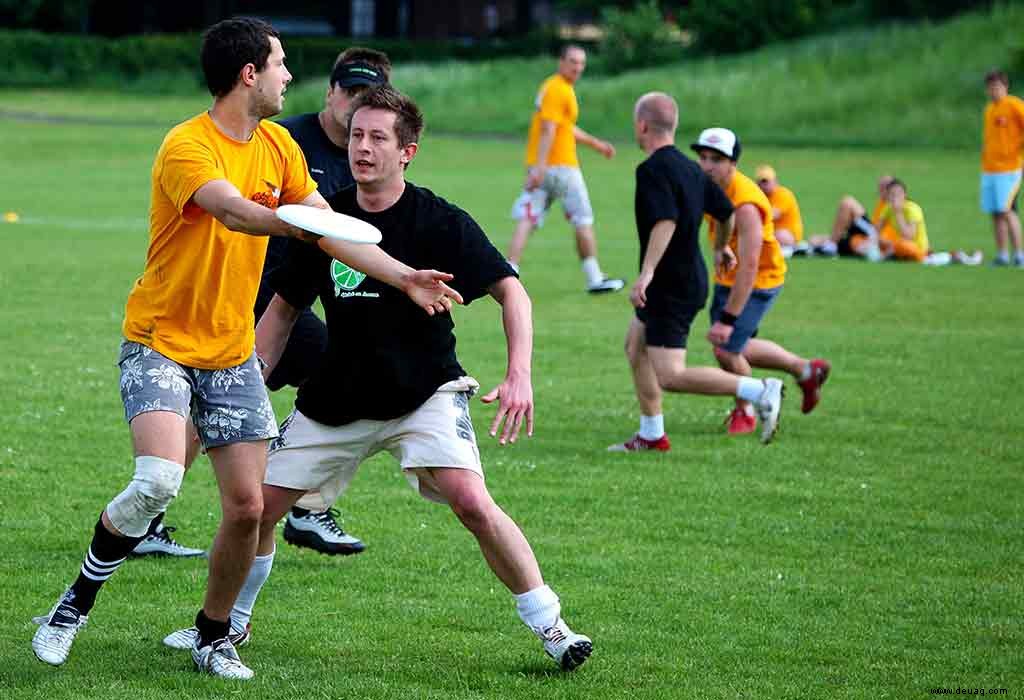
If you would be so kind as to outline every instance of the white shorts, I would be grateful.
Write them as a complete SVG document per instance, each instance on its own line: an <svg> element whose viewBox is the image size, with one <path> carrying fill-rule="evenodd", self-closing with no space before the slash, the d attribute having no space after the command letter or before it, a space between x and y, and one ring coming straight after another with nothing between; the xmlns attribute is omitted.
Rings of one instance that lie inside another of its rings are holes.
<svg viewBox="0 0 1024 700"><path fill-rule="evenodd" d="M271 443L264 483L302 491L319 490L325 503L331 504L346 490L361 462L385 449L397 459L410 485L425 498L440 503L447 503L423 467L457 468L471 471L484 477L475 436L469 413L469 400L480 385L471 377L464 377L443 385L415 411L391 420L361 420L341 426L328 426L314 421L296 410L281 425L279 438Z"/></svg>
<svg viewBox="0 0 1024 700"><path fill-rule="evenodd" d="M548 168L544 181L540 186L532 190L522 192L513 205L512 216L515 220L529 219L534 227L542 227L547 210L555 200L561 199L566 218L575 227L593 225L594 217L587 189L580 168L565 166L553 166Z"/></svg>

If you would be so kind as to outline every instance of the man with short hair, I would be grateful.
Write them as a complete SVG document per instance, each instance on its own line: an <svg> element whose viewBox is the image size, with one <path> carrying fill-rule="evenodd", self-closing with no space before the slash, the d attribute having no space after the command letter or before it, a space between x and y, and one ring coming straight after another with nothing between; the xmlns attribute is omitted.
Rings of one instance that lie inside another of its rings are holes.
<svg viewBox="0 0 1024 700"><path fill-rule="evenodd" d="M769 199L773 209L773 220L776 238L781 246L784 257L806 254L809 248L803 236L803 223L799 205L792 190L780 184L775 169L770 165L764 164L757 167L755 174L757 184Z"/></svg>
<svg viewBox="0 0 1024 700"><path fill-rule="evenodd" d="M318 298L324 307L329 341L327 359L298 391L295 408L272 445L263 492L264 507L257 560L231 613L236 626L246 626L260 589L269 576L275 549L275 525L301 495L314 487L330 499L344 493L362 461L385 449L393 455L414 489L426 499L447 504L475 538L490 569L513 594L521 620L540 638L547 653L567 671L582 664L591 653L591 640L570 630L561 617L559 597L545 584L532 549L521 531L493 500L486 487L468 407L478 385L459 364L451 316L424 317L402 297L376 282L341 274L331 259L315 249L292 246L287 264L272 275L276 294L257 328L257 347L273 371L297 312ZM499 444L515 442L523 426L529 436L533 429L533 399L531 377L532 327L530 299L509 265L467 213L406 180L404 170L417 154L423 116L413 101L386 85L359 96L351 107L349 155L356 187L344 189L329 200L333 209L374 224L382 233L381 247L408 263L441 264L454 272L452 283L467 303L488 294L501 304L508 351L507 373L501 384L482 398L485 403L500 402L489 434L500 432ZM186 629L168 635L165 645L181 648L194 632Z"/></svg>
<svg viewBox="0 0 1024 700"><path fill-rule="evenodd" d="M352 99L369 87L389 82L391 64L387 56L381 52L363 47L352 47L340 53L332 68L322 111L294 116L280 121L299 145L320 194L326 198L353 182L347 156L347 110ZM285 541L300 547L307 547L328 555L357 554L365 549L363 542L344 531L336 519L337 512L315 491L306 495L290 512L284 528ZM302 310L293 327L288 344L274 372L266 380L267 389L275 391L286 385L299 387L325 355L327 344L327 331L323 322L309 307ZM170 536L177 528L164 526L162 513L153 520L147 533L132 552L132 556L159 555L188 557L206 554L203 550L182 546ZM254 309L255 320L259 320L274 295L267 281L271 272L281 265L286 255L287 238L270 237ZM186 471L198 455L199 439L193 432L187 448L185 465Z"/></svg>
<svg viewBox="0 0 1024 700"><path fill-rule="evenodd" d="M717 251L728 245L736 254L738 262L733 269L720 268L716 271L714 295L711 310L712 325L708 333L716 358L723 369L741 376L751 376L751 366L786 371L796 379L803 393L802 412L809 413L818 404L822 387L830 374L830 362L818 358L809 360L790 352L777 343L756 337L761 321L783 288L787 268L774 235L771 206L763 192L736 167L742 150L738 137L730 130L716 127L703 130L691 147L698 155L701 169L723 189L734 206L735 226L730 234L713 219L709 220L709 234ZM752 433L756 428L756 420L749 401L739 398L727 421L729 434Z"/></svg>
<svg viewBox="0 0 1024 700"><path fill-rule="evenodd" d="M248 679L253 675L240 661L230 638L229 613L256 555L267 442L279 433L254 349L253 307L269 235L293 237L312 242L318 238L283 222L273 212L279 202L328 207L309 176L301 150L285 129L265 119L280 112L290 78L278 33L261 19L241 18L220 22L205 32L201 52L202 66L213 101L211 109L173 128L164 139L152 169L150 243L144 272L128 296L119 362L121 392L135 452L135 471L131 483L103 509L79 575L46 616L39 617L31 648L42 662L63 665L104 581L110 578L178 492L184 473L188 415L192 417L213 465L220 492L222 519L210 553L206 597L197 617L192 657L199 670L224 678ZM329 253L406 292L430 313L447 310L459 294L442 284L449 276L432 271L415 271L376 248L321 239L316 243Z"/></svg>
<svg viewBox="0 0 1024 700"><path fill-rule="evenodd" d="M886 204L879 216L881 228L879 236L880 251L883 258L914 262L924 262L930 251L930 246L923 211L918 204L908 199L906 185L897 178L893 178L887 187ZM956 251L956 255L962 255L962 251Z"/></svg>
<svg viewBox="0 0 1024 700"><path fill-rule="evenodd" d="M1012 243L1014 251L1013 265L1024 268L1024 249L1022 245L1021 225L1017 212L1017 198L1020 188L1024 158L1024 100L1009 94L1009 82L1007 74L1000 70L992 70L984 77L989 102L984 111L981 187L981 209L991 215L997 252L992 264L996 266L1010 265L1009 247Z"/></svg>
<svg viewBox="0 0 1024 700"><path fill-rule="evenodd" d="M579 109L574 87L585 69L586 53L580 46L568 45L561 52L557 73L545 80L538 92L529 132L526 157L527 174L523 190L513 206L512 214L517 223L508 251L507 259L518 272L528 236L543 224L547 211L556 199L562 200L566 218L574 228L578 252L586 282L586 290L591 293L618 291L624 287L624 280L607 277L602 271L597 258L597 244L593 227L594 215L577 156L577 142L583 143L610 159L615 155L615 148L609 142L596 138L577 126Z"/></svg>
<svg viewBox="0 0 1024 700"><path fill-rule="evenodd" d="M887 190L889 184L894 178L890 175L882 175L877 183L878 197L869 219L865 206L851 195L844 195L839 202L830 235L816 235L811 237L810 244L813 252L818 255L852 257L864 257L872 261L880 260L878 244L878 229L880 225L880 215L886 204Z"/></svg>
<svg viewBox="0 0 1024 700"><path fill-rule="evenodd" d="M674 146L679 111L674 99L665 93L653 92L641 96L634 107L634 132L638 144L648 157L636 169L635 213L640 241L640 272L629 297L636 310L626 337L626 349L641 410L640 429L629 441L608 447L610 451L634 452L648 450L669 451L670 443L664 429L662 391L711 395L737 396L753 402L762 417L762 442L768 443L774 434L782 404L782 381L772 378L763 381L731 374L716 367L686 367L686 345L692 321L708 299L707 273L698 240L702 214L706 212L727 232L731 232L733 207L726 194ZM716 261L725 266L732 261L726 234L715 252Z"/></svg>

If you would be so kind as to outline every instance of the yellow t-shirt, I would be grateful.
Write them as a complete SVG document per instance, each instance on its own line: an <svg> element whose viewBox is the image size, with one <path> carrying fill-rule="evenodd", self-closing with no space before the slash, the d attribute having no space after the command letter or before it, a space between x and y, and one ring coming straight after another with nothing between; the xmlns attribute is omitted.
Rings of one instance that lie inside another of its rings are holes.
<svg viewBox="0 0 1024 700"><path fill-rule="evenodd" d="M789 230L793 235L796 241L801 241L803 237L803 224L800 209L794 194L790 189L780 185L776 185L775 189L768 197L770 203L773 208L779 210L780 214L779 218L774 221L774 228Z"/></svg>
<svg viewBox="0 0 1024 700"><path fill-rule="evenodd" d="M913 242L917 247L926 252L929 250L929 241L923 211L919 205L907 199L903 206L903 216L906 223L915 225L916 229ZM879 234L880 238L894 242L904 240L896 220L895 214L890 206L886 204L881 212L880 221L881 226Z"/></svg>
<svg viewBox="0 0 1024 700"><path fill-rule="evenodd" d="M779 244L774 235L774 226L772 220L772 207L767 197L754 182L740 171L736 170L730 183L724 190L736 209L745 204L752 204L758 209L763 226L762 231L763 239L754 287L758 289L770 289L783 284L787 268ZM736 267L723 275L716 271L715 282L727 286L732 286L735 281ZM738 254L738 233L734 230L728 244L732 250ZM712 243L715 239L715 230L717 225L714 219L705 215L709 223L709 232Z"/></svg>
<svg viewBox="0 0 1024 700"><path fill-rule="evenodd" d="M155 158L152 173L149 246L144 272L134 285L127 300L123 331L125 337L150 347L185 366L203 369L222 369L243 363L254 350L254 304L269 239L231 231L191 200L195 192L205 183L222 178L232 183L245 198L275 209L279 202L300 202L316 189L301 150L285 128L264 119L248 142L238 142L221 133L207 112L175 126L165 138Z"/></svg>
<svg viewBox="0 0 1024 700"><path fill-rule="evenodd" d="M999 173L1020 170L1024 161L1024 101L1012 94L996 102L990 101L984 112L984 122L982 156L982 171L990 173Z"/></svg>
<svg viewBox="0 0 1024 700"><path fill-rule="evenodd" d="M881 215L887 207L887 202L880 197L876 202L869 221L877 228L881 226Z"/></svg>
<svg viewBox="0 0 1024 700"><path fill-rule="evenodd" d="M526 151L526 165L533 166L537 161L537 154L540 138L542 121L549 121L555 123L555 131L546 166L566 166L579 167L574 131L579 112L577 99L572 84L559 74L555 74L547 79L541 86L536 97L535 110L531 120Z"/></svg>

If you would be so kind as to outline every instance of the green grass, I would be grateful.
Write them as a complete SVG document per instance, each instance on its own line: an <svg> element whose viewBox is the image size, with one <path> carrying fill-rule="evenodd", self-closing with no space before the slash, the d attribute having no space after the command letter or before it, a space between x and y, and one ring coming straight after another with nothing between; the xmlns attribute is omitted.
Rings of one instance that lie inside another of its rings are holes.
<svg viewBox="0 0 1024 700"><path fill-rule="evenodd" d="M689 60L612 77L586 73L578 86L582 127L606 138L629 140L632 105L642 92L661 89L675 96L681 105L681 133L691 138L703 128L714 124L732 126L746 144L825 146L846 145L888 147L977 147L980 142L981 112L985 103L982 75L993 66L1009 67L1014 49L1022 45L1018 28L1024 25L1024 3L1007 3L986 11L967 14L942 23L882 24L770 47L737 56ZM393 82L418 100L428 116L428 128L437 133L507 134L520 138L526 129L539 83L554 70L554 60L546 58L398 65ZM181 92L173 101L146 96L135 83L116 93L95 90L88 102L88 112L110 119L172 123L184 113L201 110L208 100L199 90L189 91L190 77L176 86L165 76L154 78L153 93ZM39 111L51 114L83 114L83 100L65 106L61 90L0 90L5 110ZM321 108L327 75L297 75L286 105L287 113L314 111Z"/></svg>
<svg viewBox="0 0 1024 700"><path fill-rule="evenodd" d="M160 648L161 636L191 621L205 585L205 565L198 561L131 561L110 581L64 669L44 667L30 654L31 616L44 612L77 569L97 514L131 473L130 447L120 411L115 356L125 296L145 257L149 168L164 129L4 122L0 209L18 211L23 222L1 225L0 383L8 390L0 448L0 683L4 698L205 698L240 692L257 697L391 698L925 698L933 687L1007 688L1014 698L1024 689L1020 534L1024 525L1019 418L1021 271L793 261L785 292L763 331L798 352L831 357L836 369L819 410L801 416L792 382L781 434L771 447L722 434L727 401L670 396L665 407L673 449L668 455L610 456L603 448L636 430L637 409L620 343L631 314L624 296L585 296L570 234L558 214L531 240L523 270L535 309L536 436L504 449L482 435L494 409L474 405L489 488L527 534L571 624L594 637L596 654L578 674L557 674L515 616L509 596L487 571L471 538L445 509L416 498L387 457L368 462L341 503L347 527L370 544L367 553L340 562L283 545L255 617L255 642L242 653L259 675L244 689L193 674L187 657ZM925 211L937 247L990 247L989 226L977 211L975 151L766 149L751 143L745 163L771 160L800 198L810 230L822 230L843 191L868 199L880 170L901 174ZM521 183L520 142L429 137L409 175L469 210L502 248L511 232L507 211ZM604 265L610 273L633 276L637 249L632 221L632 171L642 154L625 147L615 161L585 159ZM485 299L457 313L460 358L488 390L503 376L504 346L497 306ZM201 459L167 517L187 544L209 542L219 516L211 471ZM711 364L704 316L693 329L689 364ZM96 108L130 114L136 102L127 97ZM280 417L290 408L288 391L273 397ZM75 94L63 101L87 114Z"/></svg>

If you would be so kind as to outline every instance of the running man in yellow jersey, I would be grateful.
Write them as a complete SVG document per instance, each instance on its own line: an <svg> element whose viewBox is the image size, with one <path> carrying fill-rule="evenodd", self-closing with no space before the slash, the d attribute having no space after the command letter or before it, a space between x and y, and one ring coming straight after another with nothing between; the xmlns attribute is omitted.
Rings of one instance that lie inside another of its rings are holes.
<svg viewBox="0 0 1024 700"><path fill-rule="evenodd" d="M817 405L823 385L829 376L830 364L824 359L806 359L792 353L773 341L756 338L761 321L781 291L785 280L786 264L774 234L771 206L767 198L753 181L736 168L742 147L735 134L727 128L706 128L690 147L698 153L701 169L724 190L734 207L735 226L730 236L715 220L709 218L709 233L715 252L715 286L711 310L712 325L708 334L720 367L734 374L750 377L752 367L786 371L796 379L803 393L802 411L807 414ZM733 434L752 433L756 428L756 419L750 402L737 398L735 407L728 420L728 433ZM734 267L727 266L720 251L727 246L735 253L737 262Z"/></svg>
<svg viewBox="0 0 1024 700"><path fill-rule="evenodd" d="M206 82L214 99L211 109L171 129L158 151L152 171L149 250L144 271L133 287L127 301L119 363L121 393L134 447L135 470L131 483L102 510L78 577L38 623L31 647L40 660L55 666L65 663L76 634L85 624L98 592L147 532L149 525L178 493L184 471L188 416L192 418L211 460L221 494L222 521L210 552L206 597L196 619L198 634L191 653L198 669L223 678L248 679L253 675L236 654L227 617L254 560L263 503L261 493L268 440L279 435L254 348L254 305L269 234L312 241L318 238L280 221L273 212L279 203L298 203L326 208L299 148L285 128L264 119L280 112L290 77L279 35L268 23L254 19L232 19L213 25L204 36L200 55ZM415 271L373 246L358 246L320 238L316 245L353 267L401 289L429 313L447 311L459 295L441 282L451 277L432 271Z"/></svg>
<svg viewBox="0 0 1024 700"><path fill-rule="evenodd" d="M1024 252L1020 222L1016 209L1016 200L1020 189L1024 159L1024 100L1008 94L1009 82L1006 73L994 69L986 75L986 89L990 102L985 108L982 152L981 205L983 211L992 216L997 253L992 265L1003 266L1010 264L1009 245L1014 247L1013 265L1024 268Z"/></svg>
<svg viewBox="0 0 1024 700"><path fill-rule="evenodd" d="M527 174L523 190L513 206L512 214L517 223L506 257L518 272L526 241L532 231L542 225L547 211L556 199L561 199L566 217L575 230L577 246L588 291L595 294L623 289L624 280L605 277L598 262L596 240L593 228L594 215L586 186L579 165L576 148L577 142L583 143L610 159L616 154L613 145L589 134L577 126L579 111L574 86L585 69L586 53L580 46L569 45L562 50L557 73L545 80L538 92L528 138L526 158Z"/></svg>
<svg viewBox="0 0 1024 700"><path fill-rule="evenodd" d="M775 169L770 164L757 166L755 173L757 185L768 198L773 210L773 222L775 229L775 236L781 247L784 257L789 257L795 254L805 254L809 248L803 237L803 220L795 194L788 188L779 183Z"/></svg>

